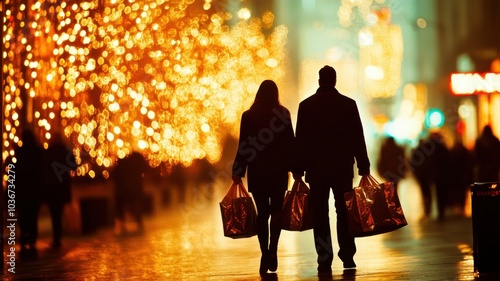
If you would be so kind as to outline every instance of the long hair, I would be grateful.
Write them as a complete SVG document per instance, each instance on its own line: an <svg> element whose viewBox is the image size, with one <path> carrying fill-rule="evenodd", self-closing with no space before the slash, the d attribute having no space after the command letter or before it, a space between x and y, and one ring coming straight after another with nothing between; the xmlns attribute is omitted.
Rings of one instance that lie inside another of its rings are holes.
<svg viewBox="0 0 500 281"><path fill-rule="evenodd" d="M280 106L279 97L279 93L278 88L275 82L271 80L264 80L261 84L256 94L255 100L249 110L266 111L271 110L276 107Z"/></svg>

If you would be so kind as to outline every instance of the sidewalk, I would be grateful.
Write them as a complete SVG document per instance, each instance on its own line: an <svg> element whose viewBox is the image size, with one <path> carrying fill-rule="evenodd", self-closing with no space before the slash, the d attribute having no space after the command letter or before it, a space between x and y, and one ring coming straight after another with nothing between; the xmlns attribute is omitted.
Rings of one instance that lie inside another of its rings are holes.
<svg viewBox="0 0 500 281"><path fill-rule="evenodd" d="M231 239L223 236L218 200L223 196L222 192L193 199L198 204L173 206L145 219L146 232L120 236L111 228L103 229L91 235L74 235L64 238L62 250L56 251L49 248L50 232L42 231L37 255L28 256L17 253L15 273L8 272L5 265L3 280L356 280L500 280L500 274L490 274L474 278L472 247L472 227L470 218L450 218L443 222L430 221L420 222L414 218L415 202L410 195L413 191L401 191L403 208L409 219L409 225L392 233L357 239L358 252L355 257L357 270L344 272L338 259L334 260L332 276L316 276L316 256L313 246L312 231L298 232L283 231L278 252L279 264L277 273L261 277L258 273L260 254L257 238ZM49 220L41 221L41 229L50 229Z"/></svg>

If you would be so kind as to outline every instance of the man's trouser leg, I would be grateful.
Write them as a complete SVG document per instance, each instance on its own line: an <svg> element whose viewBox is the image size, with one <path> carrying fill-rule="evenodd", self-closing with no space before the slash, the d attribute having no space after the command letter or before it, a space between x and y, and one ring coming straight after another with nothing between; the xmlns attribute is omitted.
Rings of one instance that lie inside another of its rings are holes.
<svg viewBox="0 0 500 281"><path fill-rule="evenodd" d="M316 183L310 183L311 192L311 196L314 218L314 227L313 231L314 239L317 255L318 255L317 260L319 267L330 267L333 260L333 251L329 218L329 208L328 203L330 192L330 188L328 185Z"/></svg>
<svg viewBox="0 0 500 281"><path fill-rule="evenodd" d="M345 262L348 262L352 260L354 255L356 252L355 238L349 234L349 230L347 216L347 211L345 203L344 195L345 191L352 190L352 179L343 181L339 181L339 185L333 187L334 192L335 205L337 217L337 238L339 246L339 250L338 255L341 260Z"/></svg>

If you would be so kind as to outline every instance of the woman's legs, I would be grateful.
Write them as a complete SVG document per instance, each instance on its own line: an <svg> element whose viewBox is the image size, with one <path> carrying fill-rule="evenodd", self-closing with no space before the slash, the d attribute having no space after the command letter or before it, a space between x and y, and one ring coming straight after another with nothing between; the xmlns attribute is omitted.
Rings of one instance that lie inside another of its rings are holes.
<svg viewBox="0 0 500 281"><path fill-rule="evenodd" d="M253 194L257 210L257 234L262 255L261 254L261 259L259 273L266 273L268 269L268 249L269 231L268 222L270 214L269 196L261 195Z"/></svg>
<svg viewBox="0 0 500 281"><path fill-rule="evenodd" d="M281 191L271 196L270 205L270 213L271 217L270 228L270 239L269 250L273 251L277 250L278 243L282 227L283 211L284 191Z"/></svg>
<svg viewBox="0 0 500 281"><path fill-rule="evenodd" d="M270 199L270 212L271 216L270 229L269 259L269 270L276 271L278 264L277 255L277 251L278 243L282 227L283 213L282 206L283 208L284 195L284 191L278 191L273 194Z"/></svg>
<svg viewBox="0 0 500 281"><path fill-rule="evenodd" d="M269 238L269 228L268 223L270 214L270 210L269 197L264 195L265 196L259 195L253 195L256 204L257 212L257 234L262 254L263 253L267 252L268 248Z"/></svg>
<svg viewBox="0 0 500 281"><path fill-rule="evenodd" d="M265 272L268 268L272 271L276 271L277 267L277 251L278 243L281 231L283 216L283 212L282 210L284 198L284 190L282 191L277 191L270 195L253 194L257 209L257 233L262 255L261 262L261 273L265 266ZM269 224L269 216L271 218Z"/></svg>

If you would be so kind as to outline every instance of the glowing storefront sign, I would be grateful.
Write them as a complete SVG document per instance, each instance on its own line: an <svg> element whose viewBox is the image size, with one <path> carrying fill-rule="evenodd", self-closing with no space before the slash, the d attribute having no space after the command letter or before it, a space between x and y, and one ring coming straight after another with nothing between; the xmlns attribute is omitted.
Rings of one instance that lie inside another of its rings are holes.
<svg viewBox="0 0 500 281"><path fill-rule="evenodd" d="M451 75L451 80L450 84L452 93L455 95L470 95L478 93L500 93L500 73L455 73Z"/></svg>

